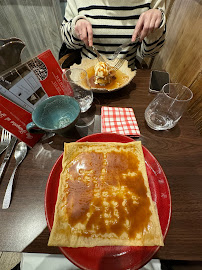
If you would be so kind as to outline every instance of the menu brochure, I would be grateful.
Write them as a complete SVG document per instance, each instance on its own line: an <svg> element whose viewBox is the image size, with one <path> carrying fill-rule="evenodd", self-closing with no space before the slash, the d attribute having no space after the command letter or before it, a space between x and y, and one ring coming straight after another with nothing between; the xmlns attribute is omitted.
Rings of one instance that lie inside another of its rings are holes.
<svg viewBox="0 0 202 270"><path fill-rule="evenodd" d="M19 65L8 72L0 76L0 125L31 147L33 147L38 140L44 135L40 134L29 133L26 129L27 124L32 121L32 112L39 103L50 96L66 94L64 92L62 81L62 70L50 50L48 50L35 57L25 63Z"/></svg>

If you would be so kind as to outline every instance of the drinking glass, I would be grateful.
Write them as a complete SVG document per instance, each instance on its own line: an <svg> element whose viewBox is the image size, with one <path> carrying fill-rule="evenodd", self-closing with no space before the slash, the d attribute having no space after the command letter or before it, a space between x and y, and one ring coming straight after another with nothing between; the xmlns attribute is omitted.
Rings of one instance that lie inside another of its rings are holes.
<svg viewBox="0 0 202 270"><path fill-rule="evenodd" d="M193 94L191 90L185 86L178 83L169 83L164 85L162 89L154 99L148 106L145 111L145 119L149 127L155 130L165 130L173 128L175 126L182 116L184 111L186 110L187 105L192 98Z"/></svg>
<svg viewBox="0 0 202 270"><path fill-rule="evenodd" d="M80 68L71 68L66 70L63 74L63 82L64 92L66 95L73 96L78 102L80 106L81 110L82 113L86 112L91 106L93 101L93 92L89 89L91 89L89 81L87 72L84 70Z"/></svg>

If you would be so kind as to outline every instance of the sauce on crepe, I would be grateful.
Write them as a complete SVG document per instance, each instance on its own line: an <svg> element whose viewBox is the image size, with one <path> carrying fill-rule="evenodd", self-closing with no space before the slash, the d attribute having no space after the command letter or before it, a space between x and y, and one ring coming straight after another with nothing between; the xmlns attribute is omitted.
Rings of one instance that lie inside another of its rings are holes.
<svg viewBox="0 0 202 270"><path fill-rule="evenodd" d="M126 231L131 239L135 238L137 233L144 233L144 229L147 228L151 213L150 208L150 201L147 195L147 191L141 171L139 169L139 160L133 153L122 151L120 152L112 151L107 153L95 152L85 152L80 154L72 161L68 171L69 178L67 192L67 202L66 206L69 225L73 228L78 223L85 224L86 229L79 234L88 237L97 234L114 233L119 237Z"/></svg>

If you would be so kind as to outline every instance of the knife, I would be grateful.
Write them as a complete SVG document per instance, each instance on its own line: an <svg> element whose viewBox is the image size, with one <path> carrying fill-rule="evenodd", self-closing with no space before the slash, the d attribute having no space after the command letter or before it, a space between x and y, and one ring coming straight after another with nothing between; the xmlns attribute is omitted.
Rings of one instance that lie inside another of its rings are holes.
<svg viewBox="0 0 202 270"><path fill-rule="evenodd" d="M0 167L0 180L2 177L2 175L5 169L6 165L9 160L13 150L16 142L17 140L17 138L13 136L11 140L5 153L5 156L2 163Z"/></svg>

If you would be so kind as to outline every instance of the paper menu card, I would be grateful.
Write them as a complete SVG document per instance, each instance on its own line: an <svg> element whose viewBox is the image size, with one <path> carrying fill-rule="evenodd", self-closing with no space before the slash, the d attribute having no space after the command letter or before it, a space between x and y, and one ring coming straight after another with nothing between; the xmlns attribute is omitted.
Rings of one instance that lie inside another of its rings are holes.
<svg viewBox="0 0 202 270"><path fill-rule="evenodd" d="M33 147L38 140L44 135L42 134L32 134L27 132L26 125L32 120L31 114L35 107L43 100L50 96L65 94L62 83L62 70L50 50L48 50L35 57L4 74L0 78L0 125L9 131L21 140L25 142L28 146Z"/></svg>

